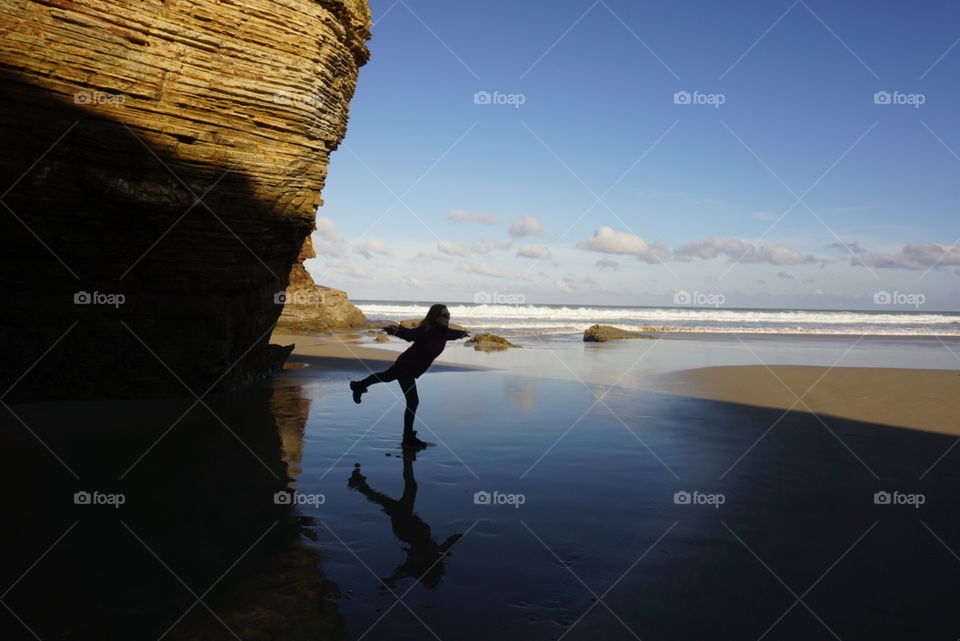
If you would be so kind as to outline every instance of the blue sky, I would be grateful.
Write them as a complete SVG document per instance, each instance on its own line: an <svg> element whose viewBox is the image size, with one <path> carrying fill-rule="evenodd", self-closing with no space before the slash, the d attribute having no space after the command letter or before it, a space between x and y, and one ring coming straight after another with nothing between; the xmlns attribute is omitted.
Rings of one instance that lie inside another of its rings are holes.
<svg viewBox="0 0 960 641"><path fill-rule="evenodd" d="M566 0L478 3L446 0L371 0L374 22L370 61L361 71L346 139L332 157L315 239L320 257L309 266L319 283L347 290L353 299L472 301L478 291L516 294L533 303L672 305L677 291L721 293L729 306L877 309L873 296L878 290L923 295L925 309L960 309L960 133L956 114L960 112L960 6L950 3L775 1L726 3Z"/></svg>

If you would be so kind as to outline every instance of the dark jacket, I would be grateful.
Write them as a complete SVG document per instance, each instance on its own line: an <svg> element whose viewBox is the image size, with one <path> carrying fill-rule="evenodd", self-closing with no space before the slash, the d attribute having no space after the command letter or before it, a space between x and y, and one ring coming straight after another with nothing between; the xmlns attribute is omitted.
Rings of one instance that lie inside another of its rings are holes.
<svg viewBox="0 0 960 641"><path fill-rule="evenodd" d="M423 374L444 349L446 341L462 339L468 333L463 330L454 330L438 324L428 330L419 327L410 329L398 326L395 335L407 341L414 341L412 345L397 358L396 365L406 375L416 378Z"/></svg>

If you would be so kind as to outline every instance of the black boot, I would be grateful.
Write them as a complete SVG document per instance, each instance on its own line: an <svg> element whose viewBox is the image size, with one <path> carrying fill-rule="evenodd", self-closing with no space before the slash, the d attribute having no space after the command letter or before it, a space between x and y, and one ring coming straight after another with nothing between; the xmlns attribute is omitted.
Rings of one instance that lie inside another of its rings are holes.
<svg viewBox="0 0 960 641"><path fill-rule="evenodd" d="M417 448L426 448L427 443L418 438L416 430L411 432L405 433L402 442L402 447Z"/></svg>

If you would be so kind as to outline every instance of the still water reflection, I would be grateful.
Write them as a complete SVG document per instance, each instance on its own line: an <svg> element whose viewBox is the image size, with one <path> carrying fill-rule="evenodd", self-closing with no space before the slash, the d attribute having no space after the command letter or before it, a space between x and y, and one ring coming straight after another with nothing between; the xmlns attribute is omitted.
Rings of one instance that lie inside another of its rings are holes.
<svg viewBox="0 0 960 641"><path fill-rule="evenodd" d="M951 445L951 438L822 417L780 412L622 389L589 388L577 382L478 372L431 372L422 389L420 434L435 444L413 457L399 448L402 412L398 394L383 393L355 406L342 379L296 373L244 393L211 397L206 408L184 401L91 402L23 405L1 420L4 486L16 489L4 505L2 639L483 639L704 638L722 629L726 638L799 638L830 637L825 625L842 638L937 638L955 633L951 599L960 583L956 561L930 531L957 550L960 521L952 501L960 492L960 470L949 454L935 472L917 480ZM927 494L923 512L874 505L873 493L884 487ZM123 493L122 507L75 504L76 491ZM677 492L725 495L723 505L676 503ZM817 616L792 606L793 596L817 585L805 600Z"/></svg>
<svg viewBox="0 0 960 641"><path fill-rule="evenodd" d="M472 639L704 638L723 629L725 638L756 638L770 628L770 638L833 638L817 617L843 638L879 638L951 628L947 593L960 585L955 571L932 549L916 514L880 512L872 500L878 479L908 488L950 444L947 437L805 414L774 411L567 381L480 372L432 373L423 384L419 431L435 445L411 458L399 448L401 405L388 393L355 406L337 383L304 383L300 393L313 400L304 432L301 474L294 483L299 492L325 494L324 504L302 509L317 522L315 543L326 576L339 587L332 599L344 617L349 639L441 638ZM930 493L956 496L960 475L949 466L923 481ZM821 580L809 600L818 617L784 613L799 595L829 570L829 580ZM945 502L924 514L948 531L960 530L960 520ZM902 608L867 619L855 615L896 593ZM724 495L722 506L677 502L677 494ZM843 563L836 562L856 542Z"/></svg>
<svg viewBox="0 0 960 641"><path fill-rule="evenodd" d="M372 502L380 506L389 519L394 536L405 545L406 560L396 568L390 576L381 579L385 587L393 589L398 582L406 578L414 579L428 589L434 588L439 584L444 572L444 556L449 555L463 534L451 534L442 544L435 541L431 533L431 528L413 511L418 489L414 474L414 463L417 453L405 450L402 455L403 465L403 490L399 499L394 499L370 486L360 470L360 464L356 463L348 482L350 488L356 490Z"/></svg>

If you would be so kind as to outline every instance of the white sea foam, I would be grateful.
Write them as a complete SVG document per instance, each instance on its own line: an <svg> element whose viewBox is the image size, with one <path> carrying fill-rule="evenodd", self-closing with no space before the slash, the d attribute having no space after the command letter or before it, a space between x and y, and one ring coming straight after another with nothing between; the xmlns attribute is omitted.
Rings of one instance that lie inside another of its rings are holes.
<svg viewBox="0 0 960 641"><path fill-rule="evenodd" d="M615 325L627 329L637 329L648 326L668 328L672 331L689 332L785 334L923 335L960 336L960 313L938 312L894 312L806 310L788 310L675 308L537 305L452 304L449 308L455 322L473 328L490 330L513 335L536 334L579 333L594 323ZM357 302L364 313L373 320L414 318L425 314L428 304L384 301Z"/></svg>

